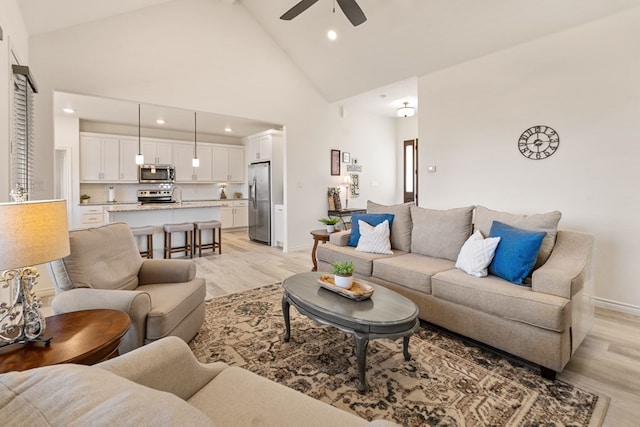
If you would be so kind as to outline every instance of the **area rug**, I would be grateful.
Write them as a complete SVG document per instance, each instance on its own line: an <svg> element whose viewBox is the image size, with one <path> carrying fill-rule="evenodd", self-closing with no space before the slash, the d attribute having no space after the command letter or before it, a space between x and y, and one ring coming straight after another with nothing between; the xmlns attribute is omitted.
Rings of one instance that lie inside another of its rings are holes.
<svg viewBox="0 0 640 427"><path fill-rule="evenodd" d="M602 424L609 399L557 380L553 382L543 379L536 370L524 363L489 350L425 324L410 339L411 361L405 361L402 355L402 340L372 340L368 347L366 372L369 389L365 394L357 391L358 377L352 336L311 320L291 309L291 341L283 342L284 324L281 307L282 285L277 284L216 298L207 304L205 322L199 334L190 344L195 356L202 362L223 361L231 365L239 366L332 405L354 413L368 420L385 418L406 426L597 426Z"/></svg>

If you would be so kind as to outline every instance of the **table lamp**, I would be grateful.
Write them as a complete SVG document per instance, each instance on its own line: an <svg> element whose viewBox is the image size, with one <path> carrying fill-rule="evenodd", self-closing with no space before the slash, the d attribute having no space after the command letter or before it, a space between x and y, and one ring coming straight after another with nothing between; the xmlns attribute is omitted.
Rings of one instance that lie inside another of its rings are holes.
<svg viewBox="0 0 640 427"><path fill-rule="evenodd" d="M344 181L346 189L345 209L348 209L348 202L350 190L350 187L353 181L352 182L351 176L347 174L347 175L344 176Z"/></svg>
<svg viewBox="0 0 640 427"><path fill-rule="evenodd" d="M41 201L10 203L0 203L0 272L0 287L9 289L9 302L4 301L0 303L0 347L12 344L34 341L45 342L48 346L50 339L39 338L45 329L45 319L39 311L40 303L32 289L39 275L33 266L65 257L70 253L67 222L66 201L62 200Z"/></svg>

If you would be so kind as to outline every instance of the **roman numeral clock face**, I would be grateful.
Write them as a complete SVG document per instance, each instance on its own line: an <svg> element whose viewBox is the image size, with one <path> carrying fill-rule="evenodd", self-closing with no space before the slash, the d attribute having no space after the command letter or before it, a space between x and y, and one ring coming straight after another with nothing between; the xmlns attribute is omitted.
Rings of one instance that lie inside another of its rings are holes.
<svg viewBox="0 0 640 427"><path fill-rule="evenodd" d="M533 126L523 132L518 141L518 148L522 155L530 159L537 160L545 159L555 153L559 146L559 136L555 130L547 126Z"/></svg>

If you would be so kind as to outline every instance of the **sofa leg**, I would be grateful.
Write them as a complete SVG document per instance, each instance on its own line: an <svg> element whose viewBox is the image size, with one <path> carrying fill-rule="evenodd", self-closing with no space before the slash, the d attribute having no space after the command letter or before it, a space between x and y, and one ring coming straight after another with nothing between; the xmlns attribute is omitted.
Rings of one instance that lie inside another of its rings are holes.
<svg viewBox="0 0 640 427"><path fill-rule="evenodd" d="M552 369L541 366L540 368L541 376L546 379L551 381L555 381L556 377L556 371L552 370Z"/></svg>

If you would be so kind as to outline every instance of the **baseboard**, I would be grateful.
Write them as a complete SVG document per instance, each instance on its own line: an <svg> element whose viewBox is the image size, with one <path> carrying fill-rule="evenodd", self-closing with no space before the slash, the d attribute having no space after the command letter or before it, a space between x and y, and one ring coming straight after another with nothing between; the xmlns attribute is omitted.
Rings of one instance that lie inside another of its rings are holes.
<svg viewBox="0 0 640 427"><path fill-rule="evenodd" d="M640 316L640 307L629 304L619 302L605 299L596 297L594 297L594 302L596 306L633 315Z"/></svg>

